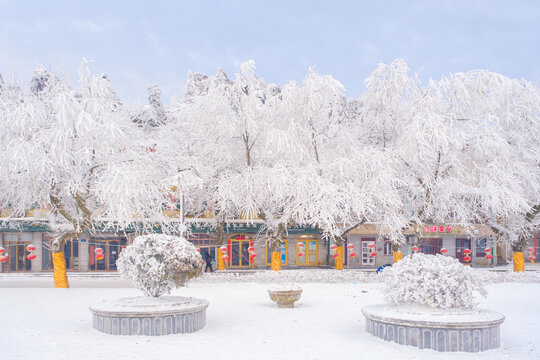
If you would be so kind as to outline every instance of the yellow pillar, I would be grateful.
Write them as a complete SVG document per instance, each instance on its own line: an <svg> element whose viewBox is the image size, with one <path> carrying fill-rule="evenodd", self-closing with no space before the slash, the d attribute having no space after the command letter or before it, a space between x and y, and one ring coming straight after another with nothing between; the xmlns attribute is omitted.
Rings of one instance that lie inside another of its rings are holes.
<svg viewBox="0 0 540 360"><path fill-rule="evenodd" d="M513 255L513 268L514 272L524 272L525 268L524 261L524 256L523 252L514 252Z"/></svg>
<svg viewBox="0 0 540 360"><path fill-rule="evenodd" d="M67 275L64 251L59 253L53 253L53 261L54 273L53 275L55 288L69 288L69 284Z"/></svg>
<svg viewBox="0 0 540 360"><path fill-rule="evenodd" d="M271 270L276 271L280 271L281 269L281 252L272 252L271 259Z"/></svg>
<svg viewBox="0 0 540 360"><path fill-rule="evenodd" d="M217 249L218 255L218 265L217 270L225 270L225 263L222 257L225 254L220 250L219 246Z"/></svg>
<svg viewBox="0 0 540 360"><path fill-rule="evenodd" d="M338 255L336 258L336 270L343 270L343 246L339 246L336 248L336 252Z"/></svg>
<svg viewBox="0 0 540 360"><path fill-rule="evenodd" d="M394 251L393 254L393 263L397 263L398 261L402 259L403 255L404 254L400 251Z"/></svg>

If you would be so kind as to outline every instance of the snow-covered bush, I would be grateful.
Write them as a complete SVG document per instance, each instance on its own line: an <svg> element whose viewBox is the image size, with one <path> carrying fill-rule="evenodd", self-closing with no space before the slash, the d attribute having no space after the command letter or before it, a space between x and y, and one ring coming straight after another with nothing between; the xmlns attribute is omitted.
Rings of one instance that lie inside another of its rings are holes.
<svg viewBox="0 0 540 360"><path fill-rule="evenodd" d="M161 295L170 293L173 288L184 286L190 279L203 275L203 261L195 246L183 238L160 234L153 234L137 237L132 244L126 247L121 253L116 263L120 273L132 282L136 288L142 291L149 296L157 297Z"/></svg>
<svg viewBox="0 0 540 360"><path fill-rule="evenodd" d="M447 256L439 255L416 254L411 257L406 257L384 271L386 300L390 303L397 304L406 303L421 304L441 308L472 308L476 305L474 299L475 291L485 297L486 292L480 278L472 271L470 267L464 266L456 259Z"/></svg>

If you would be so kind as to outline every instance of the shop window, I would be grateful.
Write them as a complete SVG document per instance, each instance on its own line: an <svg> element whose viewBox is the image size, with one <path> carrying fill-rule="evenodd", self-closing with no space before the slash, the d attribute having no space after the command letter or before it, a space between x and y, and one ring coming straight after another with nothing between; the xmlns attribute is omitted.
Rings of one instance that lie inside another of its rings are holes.
<svg viewBox="0 0 540 360"><path fill-rule="evenodd" d="M110 237L104 236L102 237L91 237L89 245L89 269L92 271L117 271L116 262L121 252L127 245L127 238L118 236ZM103 258L99 257L95 250L100 247L103 251Z"/></svg>
<svg viewBox="0 0 540 360"><path fill-rule="evenodd" d="M419 241L418 246L420 247L420 251L425 254L432 254L434 255L440 253L440 250L442 246L442 238L420 238Z"/></svg>
<svg viewBox="0 0 540 360"><path fill-rule="evenodd" d="M28 253L26 250L26 246L32 243L32 233L6 233L4 236L4 247L8 256L7 263L4 268L9 272L28 272L32 270L32 261L27 258Z"/></svg>
<svg viewBox="0 0 540 360"><path fill-rule="evenodd" d="M384 242L384 255L393 255L392 248L392 242L387 240L387 241Z"/></svg>
<svg viewBox="0 0 540 360"><path fill-rule="evenodd" d="M190 242L196 247L200 249L200 253L204 261L207 257L207 254L209 254L212 260L216 259L216 255L217 239L215 236L208 234L203 233L201 234L190 234L187 239Z"/></svg>
<svg viewBox="0 0 540 360"><path fill-rule="evenodd" d="M288 263L288 244L287 240L283 239L281 245L280 249L281 255L281 264L283 265L287 265ZM271 248L269 243L267 241L267 243L265 247L265 251L266 265L270 266L271 264L271 257L272 253Z"/></svg>
<svg viewBox="0 0 540 360"><path fill-rule="evenodd" d="M485 257L485 250L488 244L488 239L486 238L480 238L476 240L476 257Z"/></svg>

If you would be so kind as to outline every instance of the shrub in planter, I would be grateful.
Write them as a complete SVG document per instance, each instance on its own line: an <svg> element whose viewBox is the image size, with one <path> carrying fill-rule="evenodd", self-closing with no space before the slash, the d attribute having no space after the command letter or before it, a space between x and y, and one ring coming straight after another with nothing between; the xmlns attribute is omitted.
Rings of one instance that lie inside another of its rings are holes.
<svg viewBox="0 0 540 360"><path fill-rule="evenodd" d="M132 244L126 247L121 253L117 261L117 265L119 272L133 283L135 287L149 296L158 297L164 294L169 294L172 289L183 286L191 279L203 275L203 261L200 254L193 245L183 238L160 234L138 236Z"/></svg>
<svg viewBox="0 0 540 360"><path fill-rule="evenodd" d="M385 294L387 302L394 304L400 304L405 303L426 305L433 307L449 309L453 308L470 309L476 305L474 298L476 292L485 297L486 292L480 278L476 276L470 267L463 266L458 260L447 256L437 255L416 254L411 257L406 257L384 271L385 283Z"/></svg>

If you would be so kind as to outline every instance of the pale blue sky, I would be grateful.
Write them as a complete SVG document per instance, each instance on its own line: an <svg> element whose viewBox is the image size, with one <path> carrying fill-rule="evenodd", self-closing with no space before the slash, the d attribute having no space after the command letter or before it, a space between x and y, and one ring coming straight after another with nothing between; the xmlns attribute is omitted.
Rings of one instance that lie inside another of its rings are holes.
<svg viewBox="0 0 540 360"><path fill-rule="evenodd" d="M146 102L148 85L155 83L163 89L163 101L167 103L173 95L181 96L188 69L213 75L222 66L232 78L243 60L254 59L257 65L257 74L268 82L283 84L291 80L302 80L310 66L315 66L319 73L330 74L345 85L349 97L357 97L364 89L363 81L381 60L388 63L397 58L403 58L424 83L430 78L438 79L444 74L475 69L486 69L537 83L540 79L540 1L511 0L349 1L283 0L257 1L112 1L30 1L0 0L0 72L6 80L12 79L14 67L20 82L28 83L35 64L41 64L55 71L61 68L74 83L77 78L77 69L82 56L96 61L90 66L93 72L106 72L121 98L129 102Z"/></svg>

